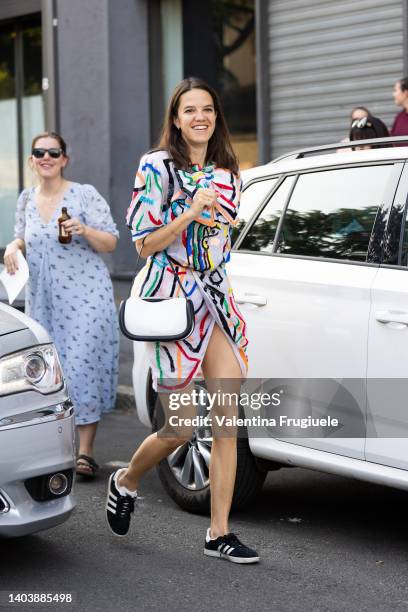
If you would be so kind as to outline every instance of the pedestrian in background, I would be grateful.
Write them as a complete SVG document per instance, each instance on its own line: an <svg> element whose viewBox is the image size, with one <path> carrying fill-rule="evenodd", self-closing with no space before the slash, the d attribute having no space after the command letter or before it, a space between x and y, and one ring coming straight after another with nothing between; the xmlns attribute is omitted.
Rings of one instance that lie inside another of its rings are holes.
<svg viewBox="0 0 408 612"><path fill-rule="evenodd" d="M391 136L403 136L408 135L408 78L402 78L395 83L393 93L394 103L403 109L395 117L391 130Z"/></svg>
<svg viewBox="0 0 408 612"><path fill-rule="evenodd" d="M350 116L350 126L356 120L366 117L370 114L369 110L363 106L357 106L352 109ZM340 148L336 150L338 153L349 152L353 150L350 148ZM350 141L349 133L348 136L343 139L339 142L346 143ZM350 128L349 126L349 132Z"/></svg>
<svg viewBox="0 0 408 612"><path fill-rule="evenodd" d="M357 106L352 109L350 116L350 125L356 120L361 119L370 115L372 114L370 112L366 107L362 106Z"/></svg>
<svg viewBox="0 0 408 612"><path fill-rule="evenodd" d="M118 327L110 274L99 253L114 251L119 235L107 203L92 185L73 182L64 178L63 171L69 161L65 140L56 132L47 132L34 137L29 162L38 179L38 186L26 189L20 194L17 204L15 238L5 249L4 262L9 273L13 274L18 267L17 250L25 251L30 275L26 290L26 313L46 328L56 345L75 410L75 420L79 437L79 452L76 468L78 473L86 477L93 477L98 467L93 457L93 445L101 413L114 408L118 373ZM70 242L64 244L59 241L59 220L64 206L71 218L61 223Z"/></svg>
<svg viewBox="0 0 408 612"><path fill-rule="evenodd" d="M247 370L245 323L235 301L225 267L231 249L231 226L238 222L241 182L238 166L218 96L213 89L200 79L190 78L181 82L174 91L168 107L158 149L143 156L137 173L133 198L126 217L137 250L149 259L140 274L140 295L166 298L175 294L176 274L194 305L195 327L188 337L180 341L147 343L154 388L160 393L163 406L168 405L169 393L192 390L193 376L201 367L210 390L214 380L229 381L238 394ZM204 541L204 554L238 563L253 563L260 560L256 551L246 546L229 530L228 523L236 476L237 454L236 432L232 435L216 436L214 430L210 464L211 522ZM108 522L113 533L122 536L127 533L140 479L147 471L191 439L194 429L186 425L181 431L162 434L162 430L147 437L136 451L128 467L115 471L109 480L106 510ZM189 405L182 414L194 417L195 409ZM214 409L221 412L225 409L218 404Z"/></svg>
<svg viewBox="0 0 408 612"><path fill-rule="evenodd" d="M349 135L350 141L380 138L387 137L390 135L387 127L381 119L369 115L360 119L356 119L352 122ZM376 145L361 145L359 146L353 147L353 150L376 148Z"/></svg>

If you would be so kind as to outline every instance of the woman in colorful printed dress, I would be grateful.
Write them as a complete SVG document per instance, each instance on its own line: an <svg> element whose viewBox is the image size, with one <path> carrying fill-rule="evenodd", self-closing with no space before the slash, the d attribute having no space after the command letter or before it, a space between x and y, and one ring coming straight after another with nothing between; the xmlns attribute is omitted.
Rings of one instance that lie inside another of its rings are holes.
<svg viewBox="0 0 408 612"><path fill-rule="evenodd" d="M108 205L92 185L84 185L66 180L62 173L68 162L65 140L57 133L43 133L34 138L29 162L39 179L38 187L25 189L18 199L16 216L15 239L6 248L4 259L7 269L13 274L18 266L16 253L20 249L26 252L30 275L26 291L26 312L46 328L56 345L75 410L75 417L79 438L79 452L77 462L77 473L92 479L98 467L93 457L93 445L101 413L112 409L115 403L118 369L118 330L112 285L108 270L99 254L114 251L119 235ZM70 244L61 244L58 239L58 221L64 206L72 218L64 222L66 232L72 236Z"/></svg>
<svg viewBox="0 0 408 612"><path fill-rule="evenodd" d="M217 94L202 80L191 78L183 81L177 86L170 101L158 149L142 157L136 177L133 199L127 213L127 219L137 251L148 258L145 268L137 278L140 296L170 297L179 294L180 288L175 278L176 274L193 303L195 312L195 326L191 335L181 341L147 343L154 387L161 395L162 404L168 406L169 393L192 388L192 379L201 367L209 390L214 387L214 380L228 380L237 392L247 371L245 323L236 305L225 267L229 258L231 226L237 222L241 185L237 160L233 152L228 131ZM239 563L252 563L259 560L257 553L240 542L234 534L229 532L228 521L235 481L237 460L236 435L213 436L210 467L211 509L211 525L206 534L204 553ZM135 453L128 467L116 471L110 476L106 509L109 527L117 535L125 535L128 531L140 478L147 471L192 437L191 427L180 427L176 435L154 433L147 437ZM192 416L192 406L184 410L183 415ZM167 255L174 267L169 266Z"/></svg>

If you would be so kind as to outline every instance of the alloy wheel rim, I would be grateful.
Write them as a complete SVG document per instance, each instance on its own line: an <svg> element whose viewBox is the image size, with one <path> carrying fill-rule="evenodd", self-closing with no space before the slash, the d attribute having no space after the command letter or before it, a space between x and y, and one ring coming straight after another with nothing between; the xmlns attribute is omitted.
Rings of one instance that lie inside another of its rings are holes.
<svg viewBox="0 0 408 612"><path fill-rule="evenodd" d="M192 491L198 491L203 490L209 486L209 469L211 453L212 439L211 432L206 428L197 428L195 431L191 440L179 447L167 457L168 464L176 480L185 488Z"/></svg>

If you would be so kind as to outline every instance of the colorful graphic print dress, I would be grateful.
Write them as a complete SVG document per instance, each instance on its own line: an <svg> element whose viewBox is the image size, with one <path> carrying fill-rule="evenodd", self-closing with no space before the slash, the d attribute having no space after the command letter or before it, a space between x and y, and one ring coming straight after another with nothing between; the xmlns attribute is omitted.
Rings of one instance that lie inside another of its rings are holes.
<svg viewBox="0 0 408 612"><path fill-rule="evenodd" d="M236 225L242 180L229 171L210 165L202 168L195 166L188 172L177 169L166 151L154 151L142 157L136 177L132 201L127 212L126 221L132 232L133 241L139 240L151 232L170 222L189 208L198 188L212 188L218 193L216 203L211 211L204 211L200 217L191 223L166 249L184 289L194 304L195 326L191 335L180 341L146 343L153 376L153 387L160 392L171 392L186 387L199 370L215 323L219 325L233 348L244 377L247 373L247 339L245 333L245 322L236 304L225 268L230 256L231 240L231 225ZM136 279L136 290L141 297L171 297L180 295L181 290L165 254L159 251L149 258Z"/></svg>
<svg viewBox="0 0 408 612"><path fill-rule="evenodd" d="M109 272L100 254L95 251L83 236L74 235L70 244L61 244L58 240L58 221L62 206L67 207L68 213L90 227L119 236L107 203L92 185L71 184L48 224L40 217L35 199L34 188L24 190L18 199L16 216L15 237L25 240L26 252L30 275L26 291L26 313L41 324L48 332L56 345L75 410L76 425L86 425L99 421L102 412L111 410L115 405L118 371L119 334L111 280Z"/></svg>

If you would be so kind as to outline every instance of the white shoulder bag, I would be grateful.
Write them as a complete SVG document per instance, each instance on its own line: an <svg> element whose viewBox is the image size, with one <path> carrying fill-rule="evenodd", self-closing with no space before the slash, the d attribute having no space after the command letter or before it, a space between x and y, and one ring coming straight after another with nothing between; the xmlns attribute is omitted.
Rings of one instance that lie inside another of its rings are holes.
<svg viewBox="0 0 408 612"><path fill-rule="evenodd" d="M151 297L129 297L120 303L119 314L119 325L123 334L134 341L144 341L151 342L155 341L168 342L182 339L190 335L194 328L194 308L192 300L188 298L187 294L166 251L164 252L182 291L184 297L159 298ZM137 259L136 267L140 257L140 252ZM143 250L144 239L140 250Z"/></svg>

